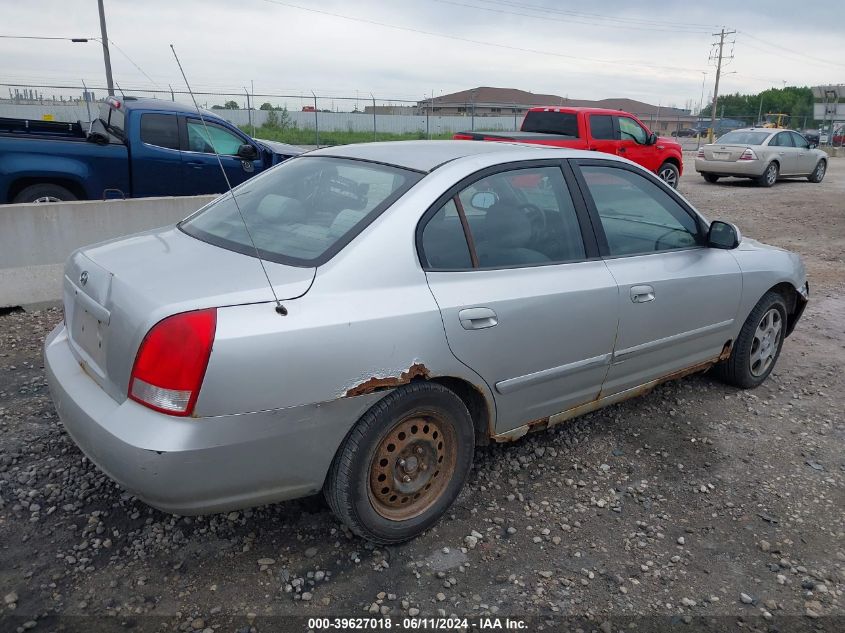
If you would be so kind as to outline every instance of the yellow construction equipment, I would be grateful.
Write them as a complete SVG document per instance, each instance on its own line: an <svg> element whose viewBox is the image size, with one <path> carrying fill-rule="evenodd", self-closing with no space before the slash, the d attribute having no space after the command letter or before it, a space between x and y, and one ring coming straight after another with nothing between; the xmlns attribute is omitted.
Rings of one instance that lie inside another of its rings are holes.
<svg viewBox="0 0 845 633"><path fill-rule="evenodd" d="M762 127L767 128L785 128L789 125L790 115L783 113L766 113Z"/></svg>

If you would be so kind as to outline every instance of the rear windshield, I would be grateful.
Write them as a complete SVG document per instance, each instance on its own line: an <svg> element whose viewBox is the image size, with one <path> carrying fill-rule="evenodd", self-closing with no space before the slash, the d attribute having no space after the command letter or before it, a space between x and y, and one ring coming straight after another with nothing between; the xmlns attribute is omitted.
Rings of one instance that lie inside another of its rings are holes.
<svg viewBox="0 0 845 633"><path fill-rule="evenodd" d="M125 140L125 117L122 111L116 109L105 103L100 105L100 118L108 130L120 138Z"/></svg>
<svg viewBox="0 0 845 633"><path fill-rule="evenodd" d="M731 131L717 139L716 143L727 144L750 145L761 145L771 133L769 132Z"/></svg>
<svg viewBox="0 0 845 633"><path fill-rule="evenodd" d="M422 174L404 169L351 159L305 156L292 159L236 188L234 192L249 229L248 234L231 195L221 197L199 213L182 222L179 226L186 233L204 241L251 256L256 254L248 235L253 237L262 258L280 263L301 266L317 266L328 260L384 210L421 178Z"/></svg>
<svg viewBox="0 0 845 633"><path fill-rule="evenodd" d="M522 125L521 131L525 132L544 133L564 135L574 138L578 138L577 114L569 113L538 111L528 111Z"/></svg>

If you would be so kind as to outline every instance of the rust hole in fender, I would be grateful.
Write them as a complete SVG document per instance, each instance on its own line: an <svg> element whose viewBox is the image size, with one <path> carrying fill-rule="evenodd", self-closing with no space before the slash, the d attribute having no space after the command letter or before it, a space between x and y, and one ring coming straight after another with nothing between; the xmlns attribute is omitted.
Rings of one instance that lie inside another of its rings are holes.
<svg viewBox="0 0 845 633"><path fill-rule="evenodd" d="M430 378L430 371L422 363L414 363L408 370L401 373L398 377L394 376L384 377L372 377L346 391L343 397L353 397L372 393L378 391L397 387L409 383L413 380L419 378Z"/></svg>

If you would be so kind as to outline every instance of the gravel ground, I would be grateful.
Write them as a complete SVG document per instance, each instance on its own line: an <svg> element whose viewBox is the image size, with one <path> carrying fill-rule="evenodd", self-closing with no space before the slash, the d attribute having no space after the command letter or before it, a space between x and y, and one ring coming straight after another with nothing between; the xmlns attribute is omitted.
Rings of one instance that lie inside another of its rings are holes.
<svg viewBox="0 0 845 633"><path fill-rule="evenodd" d="M110 622L126 627L184 630L305 630L305 621L261 619L267 616L419 616L458 615L478 620L485 615L528 618L530 630L557 630L565 623L603 632L695 625L748 630L845 630L845 423L843 419L845 347L845 160L833 160L821 186L794 180L763 190L742 181L708 185L689 168L680 190L708 216L737 222L744 234L803 253L807 265L813 299L769 380L755 391L736 391L703 374L665 385L644 397L614 406L512 444L478 449L470 481L449 515L421 538L400 547L376 548L346 533L318 497L208 517L180 518L148 508L96 470L63 431L49 398L41 357L42 339L61 318L60 310L0 315L0 630L96 630Z"/></svg>

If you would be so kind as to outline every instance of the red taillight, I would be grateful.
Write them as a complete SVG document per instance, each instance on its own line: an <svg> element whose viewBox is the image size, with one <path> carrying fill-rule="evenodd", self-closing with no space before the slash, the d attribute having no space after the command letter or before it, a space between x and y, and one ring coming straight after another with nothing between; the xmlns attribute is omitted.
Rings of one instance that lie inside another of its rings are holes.
<svg viewBox="0 0 845 633"><path fill-rule="evenodd" d="M206 370L216 330L216 308L181 313L166 318L156 324L147 334L141 344L134 364L129 384L129 398L160 412L181 416L189 416L193 411Z"/></svg>
<svg viewBox="0 0 845 633"><path fill-rule="evenodd" d="M700 148L697 153L696 157L699 158L705 158L704 149L702 148Z"/></svg>
<svg viewBox="0 0 845 633"><path fill-rule="evenodd" d="M741 155L738 160L757 160L757 157L753 150L747 147Z"/></svg>

